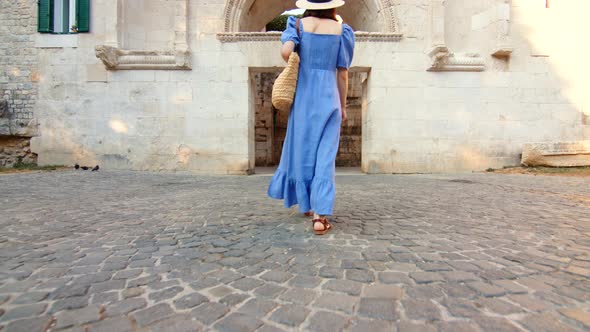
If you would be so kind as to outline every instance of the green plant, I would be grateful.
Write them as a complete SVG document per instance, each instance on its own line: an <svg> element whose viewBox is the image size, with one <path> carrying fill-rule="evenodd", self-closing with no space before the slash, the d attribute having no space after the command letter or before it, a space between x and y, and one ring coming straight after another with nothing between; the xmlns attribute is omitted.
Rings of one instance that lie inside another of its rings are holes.
<svg viewBox="0 0 590 332"><path fill-rule="evenodd" d="M488 168L487 167L486 172L493 172L496 170L493 168Z"/></svg>
<svg viewBox="0 0 590 332"><path fill-rule="evenodd" d="M303 15L280 15L269 22L266 26L266 31L284 31L286 28L287 21L288 17L292 16L299 17L299 18Z"/></svg>

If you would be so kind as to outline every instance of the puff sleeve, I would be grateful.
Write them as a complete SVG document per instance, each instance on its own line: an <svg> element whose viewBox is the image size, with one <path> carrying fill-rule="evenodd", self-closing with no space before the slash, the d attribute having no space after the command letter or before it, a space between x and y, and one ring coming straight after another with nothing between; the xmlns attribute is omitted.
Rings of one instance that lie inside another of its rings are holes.
<svg viewBox="0 0 590 332"><path fill-rule="evenodd" d="M297 45L298 47L300 38L297 32L296 24L297 18L293 16L289 16L287 22L287 26L281 37L281 41L284 45L287 41L293 41L296 47Z"/></svg>
<svg viewBox="0 0 590 332"><path fill-rule="evenodd" d="M337 67L340 68L349 69L351 65L353 58L355 42L355 38L354 33L351 27L343 23L342 29L342 33L337 63Z"/></svg>

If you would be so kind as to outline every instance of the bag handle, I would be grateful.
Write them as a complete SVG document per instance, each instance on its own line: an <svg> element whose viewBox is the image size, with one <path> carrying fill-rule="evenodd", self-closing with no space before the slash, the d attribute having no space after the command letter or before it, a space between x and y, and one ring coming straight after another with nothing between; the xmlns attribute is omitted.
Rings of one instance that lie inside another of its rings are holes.
<svg viewBox="0 0 590 332"><path fill-rule="evenodd" d="M297 36L300 37L300 18L297 18L296 23L296 28ZM300 53L299 52L299 45L297 45L294 50L294 52Z"/></svg>

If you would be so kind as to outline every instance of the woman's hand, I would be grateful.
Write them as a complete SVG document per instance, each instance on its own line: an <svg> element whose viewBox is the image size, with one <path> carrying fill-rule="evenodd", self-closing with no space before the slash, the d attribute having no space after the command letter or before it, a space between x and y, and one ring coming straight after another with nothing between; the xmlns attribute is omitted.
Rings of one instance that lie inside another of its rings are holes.
<svg viewBox="0 0 590 332"><path fill-rule="evenodd" d="M342 116L342 120L343 122L347 120L347 114L346 107L342 107L342 111L341 112Z"/></svg>

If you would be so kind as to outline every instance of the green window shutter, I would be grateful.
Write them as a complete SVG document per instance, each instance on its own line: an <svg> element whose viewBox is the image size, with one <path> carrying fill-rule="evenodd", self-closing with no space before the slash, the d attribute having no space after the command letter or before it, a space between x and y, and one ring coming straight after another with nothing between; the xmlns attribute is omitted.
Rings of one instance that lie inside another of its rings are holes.
<svg viewBox="0 0 590 332"><path fill-rule="evenodd" d="M78 32L89 32L90 24L90 0L76 0L76 12L77 10L76 16L77 20L76 25L77 23Z"/></svg>
<svg viewBox="0 0 590 332"><path fill-rule="evenodd" d="M53 31L53 0L38 0L38 32L45 32L45 33Z"/></svg>

